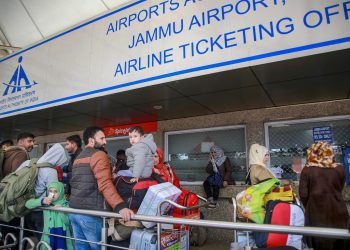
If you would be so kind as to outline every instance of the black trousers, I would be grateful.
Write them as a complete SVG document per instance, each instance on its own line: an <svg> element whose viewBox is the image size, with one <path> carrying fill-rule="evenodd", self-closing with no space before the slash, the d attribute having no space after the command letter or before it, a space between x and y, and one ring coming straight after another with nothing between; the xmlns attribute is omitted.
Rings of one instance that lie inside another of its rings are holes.
<svg viewBox="0 0 350 250"><path fill-rule="evenodd" d="M207 198L212 197L213 197L213 200L216 201L218 200L219 194L220 189L219 186L211 185L208 181L207 179L203 184L204 189L207 196Z"/></svg>
<svg viewBox="0 0 350 250"><path fill-rule="evenodd" d="M43 225L44 221L43 216L43 211L32 211L32 212L25 216L25 228L42 232L43 230ZM35 233L26 231L25 234L26 236L30 236L32 235L37 237L39 241L41 238L42 233Z"/></svg>

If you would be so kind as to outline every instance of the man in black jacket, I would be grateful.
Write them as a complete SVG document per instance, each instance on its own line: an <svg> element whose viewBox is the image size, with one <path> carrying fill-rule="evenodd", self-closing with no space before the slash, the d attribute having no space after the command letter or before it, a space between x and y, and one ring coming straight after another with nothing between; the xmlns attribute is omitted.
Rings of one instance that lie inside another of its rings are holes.
<svg viewBox="0 0 350 250"><path fill-rule="evenodd" d="M72 168L74 161L79 154L81 153L82 149L82 141L80 136L76 134L74 135L72 135L66 138L66 144L65 148L70 156L70 160L66 170L67 172L67 181L65 190L65 194L69 197L69 196L71 193L70 182L72 174Z"/></svg>

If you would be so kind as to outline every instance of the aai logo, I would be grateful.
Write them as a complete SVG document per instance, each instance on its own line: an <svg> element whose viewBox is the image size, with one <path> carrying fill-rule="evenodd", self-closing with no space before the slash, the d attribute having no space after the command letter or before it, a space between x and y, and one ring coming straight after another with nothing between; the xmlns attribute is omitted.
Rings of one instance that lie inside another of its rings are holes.
<svg viewBox="0 0 350 250"><path fill-rule="evenodd" d="M11 94L22 91L22 89L26 89L30 88L38 83L34 81L31 84L21 64L22 60L22 56L21 55L18 59L18 62L19 64L16 69L9 83L3 83L6 87L5 92L4 90L3 96L7 96L10 91Z"/></svg>

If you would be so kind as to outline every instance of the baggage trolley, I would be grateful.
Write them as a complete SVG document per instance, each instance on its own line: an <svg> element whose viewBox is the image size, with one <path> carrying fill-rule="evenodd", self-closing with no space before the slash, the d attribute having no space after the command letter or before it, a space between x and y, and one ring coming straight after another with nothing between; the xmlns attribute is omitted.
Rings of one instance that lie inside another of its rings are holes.
<svg viewBox="0 0 350 250"><path fill-rule="evenodd" d="M209 203L208 200L201 196L196 194L199 200L199 202L201 202L204 204L199 204L195 206L187 207L180 205L173 201L169 200L165 200L161 202L158 206L158 210L157 215L158 215L162 216L161 211L161 209L162 205L167 203L173 206L182 210L191 210L199 208L208 206ZM157 249L161 249L161 241L160 243L161 235L161 223L157 223ZM183 237L181 230L181 228L180 226L180 230L174 229L173 230L173 231L177 231L180 235L180 238ZM187 240L188 240L187 245L188 246L187 249L189 248L189 237L188 235Z"/></svg>
<svg viewBox="0 0 350 250"><path fill-rule="evenodd" d="M236 231L238 230L234 230L234 240L231 244L230 250L236 250L244 248L244 250L249 250L253 248L250 245L250 240L249 242L250 236L250 231L245 231L243 232L244 234L239 234L242 235L242 237L245 233L246 241L246 245L244 246L240 246L238 241L239 233ZM233 211L233 215L232 213L233 218L233 222L237 222L237 218L243 219L243 217L239 217L237 213L237 202L235 198L233 197L232 196Z"/></svg>

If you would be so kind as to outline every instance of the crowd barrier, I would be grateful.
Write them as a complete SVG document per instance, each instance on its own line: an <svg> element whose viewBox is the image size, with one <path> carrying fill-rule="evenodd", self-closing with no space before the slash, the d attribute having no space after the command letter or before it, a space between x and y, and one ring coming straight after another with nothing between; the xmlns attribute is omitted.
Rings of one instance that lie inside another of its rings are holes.
<svg viewBox="0 0 350 250"><path fill-rule="evenodd" d="M347 230L343 229L312 227L300 227L290 226L270 225L250 223L204 220L178 218L163 216L157 216L135 215L131 220L142 221L148 221L157 223L158 250L160 247L160 236L161 224L176 224L203 227L244 231L250 231L269 232L302 235L323 237L328 238L337 238L350 240L350 234ZM25 242L28 242L30 246L34 249L34 243L28 238L23 237L23 231L29 231L38 233L37 231L26 229L24 227L24 218L21 218L21 223L19 227L10 226L0 223L0 227L9 227L18 229L20 232L18 241L14 235L4 236L7 241L3 242L8 245L0 246L0 249L5 249L19 244L19 250L22 250ZM106 218L114 218L119 219L122 217L119 214L112 212L76 209L59 207L60 208L52 207L42 207L41 209L61 212L95 216L103 218L105 222ZM92 242L101 245L102 250L106 249L106 247L121 249L128 249L130 248L120 247L113 245L107 244L107 230L104 222L103 225L101 242ZM164 200L159 207L164 203L169 203L174 206L184 209L187 209L169 200ZM39 249L38 247L46 242L39 242L35 249ZM50 234L58 237L69 238L59 235ZM12 238L13 242L9 243L9 238ZM74 238L69 239L80 240ZM80 241L89 242L85 240Z"/></svg>

